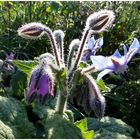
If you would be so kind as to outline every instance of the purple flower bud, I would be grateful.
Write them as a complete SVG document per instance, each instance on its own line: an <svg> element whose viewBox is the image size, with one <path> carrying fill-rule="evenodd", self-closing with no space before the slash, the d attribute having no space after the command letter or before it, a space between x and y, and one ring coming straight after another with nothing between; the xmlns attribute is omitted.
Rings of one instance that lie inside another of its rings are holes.
<svg viewBox="0 0 140 140"><path fill-rule="evenodd" d="M55 59L53 55L50 53L43 53L45 54L41 54L39 57L39 63L42 63L40 64L45 63L48 65L54 63L55 63Z"/></svg>
<svg viewBox="0 0 140 140"><path fill-rule="evenodd" d="M43 103L45 102L47 97L50 96L54 96L54 91L53 78L48 68L47 70L46 67L42 65L40 67L39 65L32 71L30 80L29 85L28 93L27 98L27 102L30 103L37 97L39 97L41 104L45 104Z"/></svg>
<svg viewBox="0 0 140 140"><path fill-rule="evenodd" d="M6 54L6 60L11 61L14 59L14 55L11 51L10 53Z"/></svg>
<svg viewBox="0 0 140 140"><path fill-rule="evenodd" d="M102 95L98 96L95 96L93 99L92 96L93 93L91 93L90 96L90 105L92 109L93 109L96 116L96 117L101 118L104 116L105 111L105 107L106 103L105 105L105 99Z"/></svg>
<svg viewBox="0 0 140 140"><path fill-rule="evenodd" d="M102 118L103 117L105 112L105 108L106 104L105 103L105 99L103 95L101 93L95 81L92 77L91 75L86 74L84 75L86 80L88 84L89 90L89 103L91 108L94 112L95 114L98 118Z"/></svg>

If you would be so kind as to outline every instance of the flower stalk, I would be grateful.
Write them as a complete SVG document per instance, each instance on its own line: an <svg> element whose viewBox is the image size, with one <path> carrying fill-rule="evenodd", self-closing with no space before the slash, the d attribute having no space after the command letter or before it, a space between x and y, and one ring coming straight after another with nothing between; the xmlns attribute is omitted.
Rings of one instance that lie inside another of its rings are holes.
<svg viewBox="0 0 140 140"><path fill-rule="evenodd" d="M68 97L63 94L62 91L61 91L58 96L56 110L56 112L60 114L61 115L63 115L64 111L65 111ZM66 93L65 92L65 94L66 94Z"/></svg>
<svg viewBox="0 0 140 140"><path fill-rule="evenodd" d="M57 46L56 42L54 38L54 36L51 30L47 28L44 28L44 30L47 34L50 40L52 47L54 56L55 56L56 63L60 68L61 63L60 65L60 57Z"/></svg>
<svg viewBox="0 0 140 140"><path fill-rule="evenodd" d="M82 69L81 73L82 75L88 73L95 72L96 70L94 66L95 65L90 65L92 66L89 66L85 68Z"/></svg>
<svg viewBox="0 0 140 140"><path fill-rule="evenodd" d="M90 30L86 28L85 29L85 30L82 37L79 48L78 47L78 52L77 53L75 62L73 68L73 70L75 70L79 64L81 60L82 55L84 50L84 47L88 37L89 37Z"/></svg>
<svg viewBox="0 0 140 140"><path fill-rule="evenodd" d="M40 23L36 23L34 22L32 23L31 23L24 25L18 29L18 32L19 36L20 36L27 39L37 39L41 37L46 33L48 36L50 40L53 52L53 54L55 57L56 65L59 67L61 67L60 57L57 45L53 34L51 29Z"/></svg>

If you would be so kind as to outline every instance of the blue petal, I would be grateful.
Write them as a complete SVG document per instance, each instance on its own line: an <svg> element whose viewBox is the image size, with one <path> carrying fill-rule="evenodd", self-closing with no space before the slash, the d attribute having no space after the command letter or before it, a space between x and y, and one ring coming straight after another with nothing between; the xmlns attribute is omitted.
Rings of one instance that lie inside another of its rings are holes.
<svg viewBox="0 0 140 140"><path fill-rule="evenodd" d="M118 49L117 49L112 56L114 56L118 58L121 58L121 54L119 53Z"/></svg>
<svg viewBox="0 0 140 140"><path fill-rule="evenodd" d="M94 48L95 42L94 36L90 38L89 37L88 44L88 48L91 50Z"/></svg>
<svg viewBox="0 0 140 140"><path fill-rule="evenodd" d="M131 45L127 54L127 63L132 59L134 55L140 51L140 43L139 42L135 37L134 40Z"/></svg>
<svg viewBox="0 0 140 140"><path fill-rule="evenodd" d="M121 44L123 45L124 55L128 54L127 53L127 49L125 44Z"/></svg>
<svg viewBox="0 0 140 140"><path fill-rule="evenodd" d="M93 49L92 52L94 52L94 55L98 50L99 49L102 47L103 43L103 38L104 37L100 38L97 40L96 41Z"/></svg>
<svg viewBox="0 0 140 140"><path fill-rule="evenodd" d="M140 50L140 44L137 38L134 38L134 40L131 45L129 49L130 50L134 49L134 48L138 50Z"/></svg>
<svg viewBox="0 0 140 140"><path fill-rule="evenodd" d="M103 44L103 37L102 37L98 39L97 42L98 48L101 48Z"/></svg>
<svg viewBox="0 0 140 140"><path fill-rule="evenodd" d="M110 69L114 69L114 65L112 61L110 61L112 60L108 58L110 57L105 57L100 55L98 56L90 56L90 58L93 64L97 70L103 70L109 68Z"/></svg>
<svg viewBox="0 0 140 140"><path fill-rule="evenodd" d="M97 82L99 80L104 76L109 73L113 72L113 70L109 69L105 69L105 70L99 73L97 78Z"/></svg>

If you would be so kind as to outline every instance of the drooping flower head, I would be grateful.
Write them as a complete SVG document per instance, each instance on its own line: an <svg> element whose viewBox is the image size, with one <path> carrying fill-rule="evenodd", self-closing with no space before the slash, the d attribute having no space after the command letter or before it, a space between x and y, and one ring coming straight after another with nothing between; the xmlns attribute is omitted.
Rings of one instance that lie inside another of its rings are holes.
<svg viewBox="0 0 140 140"><path fill-rule="evenodd" d="M40 64L35 67L31 73L31 77L30 79L28 93L27 98L27 102L30 103L36 98L34 97L39 97L41 104L43 104L46 100L46 98L50 96L54 96L54 84L53 80L54 82L53 76L51 71L48 67L46 58L44 58L42 57Z"/></svg>
<svg viewBox="0 0 140 140"><path fill-rule="evenodd" d="M19 36L20 36L26 39L37 39L41 37L45 34L48 36L51 43L52 48L53 52L54 57L55 55L55 60L57 65L60 66L60 57L59 53L55 39L55 38L51 29L40 23L34 22L24 25L17 30Z"/></svg>
<svg viewBox="0 0 140 140"><path fill-rule="evenodd" d="M112 56L106 57L100 55L98 56L91 56L90 58L93 64L97 70L97 71L101 71L98 76L97 78L98 80L102 78L105 75L112 72L115 72L123 74L125 73L128 67L128 65L127 65L129 62L134 56L134 55L140 51L140 44L139 42L135 37L134 40L131 45L127 53L127 49L125 45L123 47L124 51L124 55L122 57L121 55L118 50L118 48Z"/></svg>
<svg viewBox="0 0 140 140"><path fill-rule="evenodd" d="M95 55L98 50L102 47L103 43L103 37L99 38L100 39L95 40L94 36L90 38L89 37L87 44L87 48L84 52L83 56L82 57L82 61L87 61L90 57L91 55Z"/></svg>
<svg viewBox="0 0 140 140"><path fill-rule="evenodd" d="M99 118L102 118L104 116L106 104L105 99L101 92L100 91L96 82L90 74L86 74L82 75L82 78L79 72L77 71L78 76L76 75L74 75L74 80L76 80L81 77L82 79L83 77L83 83L82 85L78 84L75 83L73 87L72 88L71 93L69 97L70 101L72 104L77 103L78 106L82 106L85 112L89 115L90 115L90 113L94 111L95 116Z"/></svg>
<svg viewBox="0 0 140 140"><path fill-rule="evenodd" d="M84 76L88 84L89 90L89 105L94 112L96 116L96 117L101 118L104 116L106 103L105 104L105 99L103 95L101 93L95 81L91 75L85 74Z"/></svg>

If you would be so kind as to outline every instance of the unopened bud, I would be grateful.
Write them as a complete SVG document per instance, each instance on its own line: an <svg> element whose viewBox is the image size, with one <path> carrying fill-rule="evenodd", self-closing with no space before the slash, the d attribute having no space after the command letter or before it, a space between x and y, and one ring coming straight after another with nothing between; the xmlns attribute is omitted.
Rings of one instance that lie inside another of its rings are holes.
<svg viewBox="0 0 140 140"><path fill-rule="evenodd" d="M61 42L62 39L63 41L65 34L64 36L64 32L61 30L56 30L53 32L56 42L57 43Z"/></svg>
<svg viewBox="0 0 140 140"><path fill-rule="evenodd" d="M72 50L76 50L74 51L78 50L78 48L80 44L80 40L79 39L76 39L72 40L72 41L69 47L70 52Z"/></svg>
<svg viewBox="0 0 140 140"><path fill-rule="evenodd" d="M91 75L86 74L84 75L86 80L88 84L89 90L89 103L91 108L94 112L96 116L96 117L101 118L103 117L105 112L105 108L106 104L105 103L105 99L103 95L101 93L95 81L92 77Z"/></svg>
<svg viewBox="0 0 140 140"><path fill-rule="evenodd" d="M64 36L65 36L63 31L61 30L55 30L53 33L55 40L59 50L59 53L62 63L64 63L64 48L63 45L64 47L64 43L63 39L64 41Z"/></svg>
<svg viewBox="0 0 140 140"><path fill-rule="evenodd" d="M38 65L32 70L31 74L28 90L27 99L27 103L29 103L29 104L33 102L33 101L37 96L40 100L41 104L44 104L48 96L49 97L53 97L54 95L54 79L53 74L51 70L52 69L50 69L44 65Z"/></svg>
<svg viewBox="0 0 140 140"><path fill-rule="evenodd" d="M108 27L113 23L115 16L113 12L114 11L105 10L101 10L103 11L100 11L90 15L87 20L86 25L87 28L93 30L93 32L97 33L102 31L106 30L107 26Z"/></svg>
<svg viewBox="0 0 140 140"><path fill-rule="evenodd" d="M101 94L101 92L99 96L95 96L93 99L93 94L96 94L94 93L90 93L90 106L93 111L94 109L94 112L96 116L96 117L101 118L104 116L105 110L105 104L106 106L105 101L104 95L103 97Z"/></svg>
<svg viewBox="0 0 140 140"><path fill-rule="evenodd" d="M45 54L41 54L39 57L39 60L41 64L42 62L42 61L46 60L48 64L54 62L55 60L54 56L52 54L48 53L43 53Z"/></svg>
<svg viewBox="0 0 140 140"><path fill-rule="evenodd" d="M29 39L37 39L41 37L43 34L44 36L45 30L47 27L41 24L42 23L38 23L32 22L34 23L31 23L24 25L18 29L18 35L24 38Z"/></svg>
<svg viewBox="0 0 140 140"><path fill-rule="evenodd" d="M80 40L78 39L74 39L71 43L69 47L69 52L67 66L69 70L72 65L72 62L74 62L73 58L74 60L76 56L75 56L78 50L80 44Z"/></svg>

